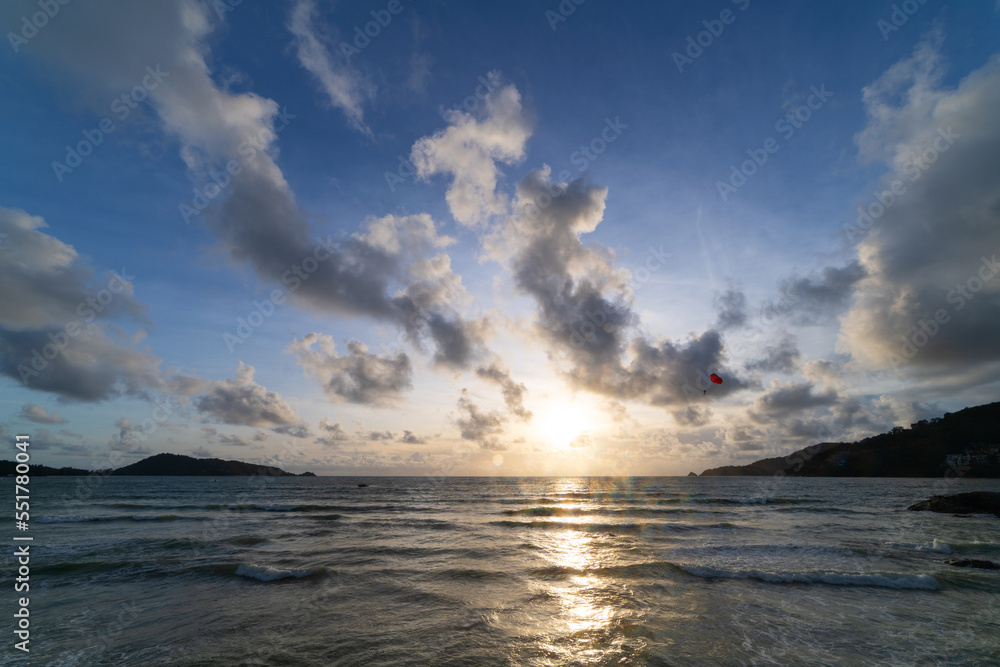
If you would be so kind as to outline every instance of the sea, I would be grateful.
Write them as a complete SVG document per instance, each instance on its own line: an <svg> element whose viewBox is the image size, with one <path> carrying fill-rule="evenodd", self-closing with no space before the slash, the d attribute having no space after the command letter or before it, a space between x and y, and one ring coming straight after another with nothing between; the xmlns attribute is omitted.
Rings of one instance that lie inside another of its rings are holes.
<svg viewBox="0 0 1000 667"><path fill-rule="evenodd" d="M956 558L1000 561L1000 518L903 511L908 505L937 493L1000 489L1000 480L941 479L689 478L148 477L32 478L29 529L14 534L34 538L3 548L5 638L0 663L60 666L401 665L1000 665L1000 571L954 567L945 561ZM30 654L15 649L13 611L19 596L30 598ZM30 593L13 593L15 545L30 544ZM13 478L0 481L13 494Z"/></svg>

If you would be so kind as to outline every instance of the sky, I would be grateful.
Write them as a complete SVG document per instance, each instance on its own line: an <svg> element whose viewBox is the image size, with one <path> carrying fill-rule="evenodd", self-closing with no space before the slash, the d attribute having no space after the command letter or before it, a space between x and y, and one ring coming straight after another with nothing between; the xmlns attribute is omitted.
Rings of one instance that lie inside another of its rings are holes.
<svg viewBox="0 0 1000 667"><path fill-rule="evenodd" d="M819 442L850 441L1000 397L1000 4L994 0L836 3L746 0L616 3L588 0L535 2L166 0L154 3L33 0L0 5L0 142L0 440L29 433L34 463L104 470L162 452L247 461L330 475L675 475L782 454Z"/></svg>

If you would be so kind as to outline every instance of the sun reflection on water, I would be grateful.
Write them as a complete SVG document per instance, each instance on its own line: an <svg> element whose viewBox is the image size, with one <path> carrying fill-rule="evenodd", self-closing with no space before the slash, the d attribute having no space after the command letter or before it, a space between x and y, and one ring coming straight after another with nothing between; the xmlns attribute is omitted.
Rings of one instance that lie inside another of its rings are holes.
<svg viewBox="0 0 1000 667"><path fill-rule="evenodd" d="M576 664L598 662L609 654L617 652L623 638L617 628L632 614L622 606L622 592L613 580L599 574L596 570L615 564L617 546L611 542L614 538L602 533L591 533L572 529L553 531L544 538L542 555L550 564L548 570L563 575L548 583L546 593L553 603L554 613L546 627L547 649ZM563 504L567 507L585 508L592 504L588 501ZM581 517L564 517L562 523L579 524Z"/></svg>

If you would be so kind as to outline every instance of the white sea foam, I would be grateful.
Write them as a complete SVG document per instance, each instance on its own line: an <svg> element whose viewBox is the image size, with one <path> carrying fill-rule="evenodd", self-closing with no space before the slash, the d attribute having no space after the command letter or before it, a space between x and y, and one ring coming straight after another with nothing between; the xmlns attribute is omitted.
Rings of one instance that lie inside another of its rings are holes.
<svg viewBox="0 0 1000 667"><path fill-rule="evenodd" d="M929 551L944 554L949 554L954 553L948 544L941 542L935 537L931 545L923 545L918 547L918 550L923 551Z"/></svg>

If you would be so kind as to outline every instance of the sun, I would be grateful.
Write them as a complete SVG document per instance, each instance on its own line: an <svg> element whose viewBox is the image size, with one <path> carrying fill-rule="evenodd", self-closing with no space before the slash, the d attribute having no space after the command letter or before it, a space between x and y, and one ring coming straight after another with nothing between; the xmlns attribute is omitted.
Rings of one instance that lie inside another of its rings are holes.
<svg viewBox="0 0 1000 667"><path fill-rule="evenodd" d="M554 448L559 449L567 448L573 442L593 429L593 422L590 409L586 406L572 401L561 400L552 402L543 409L539 411L535 428L538 436Z"/></svg>

